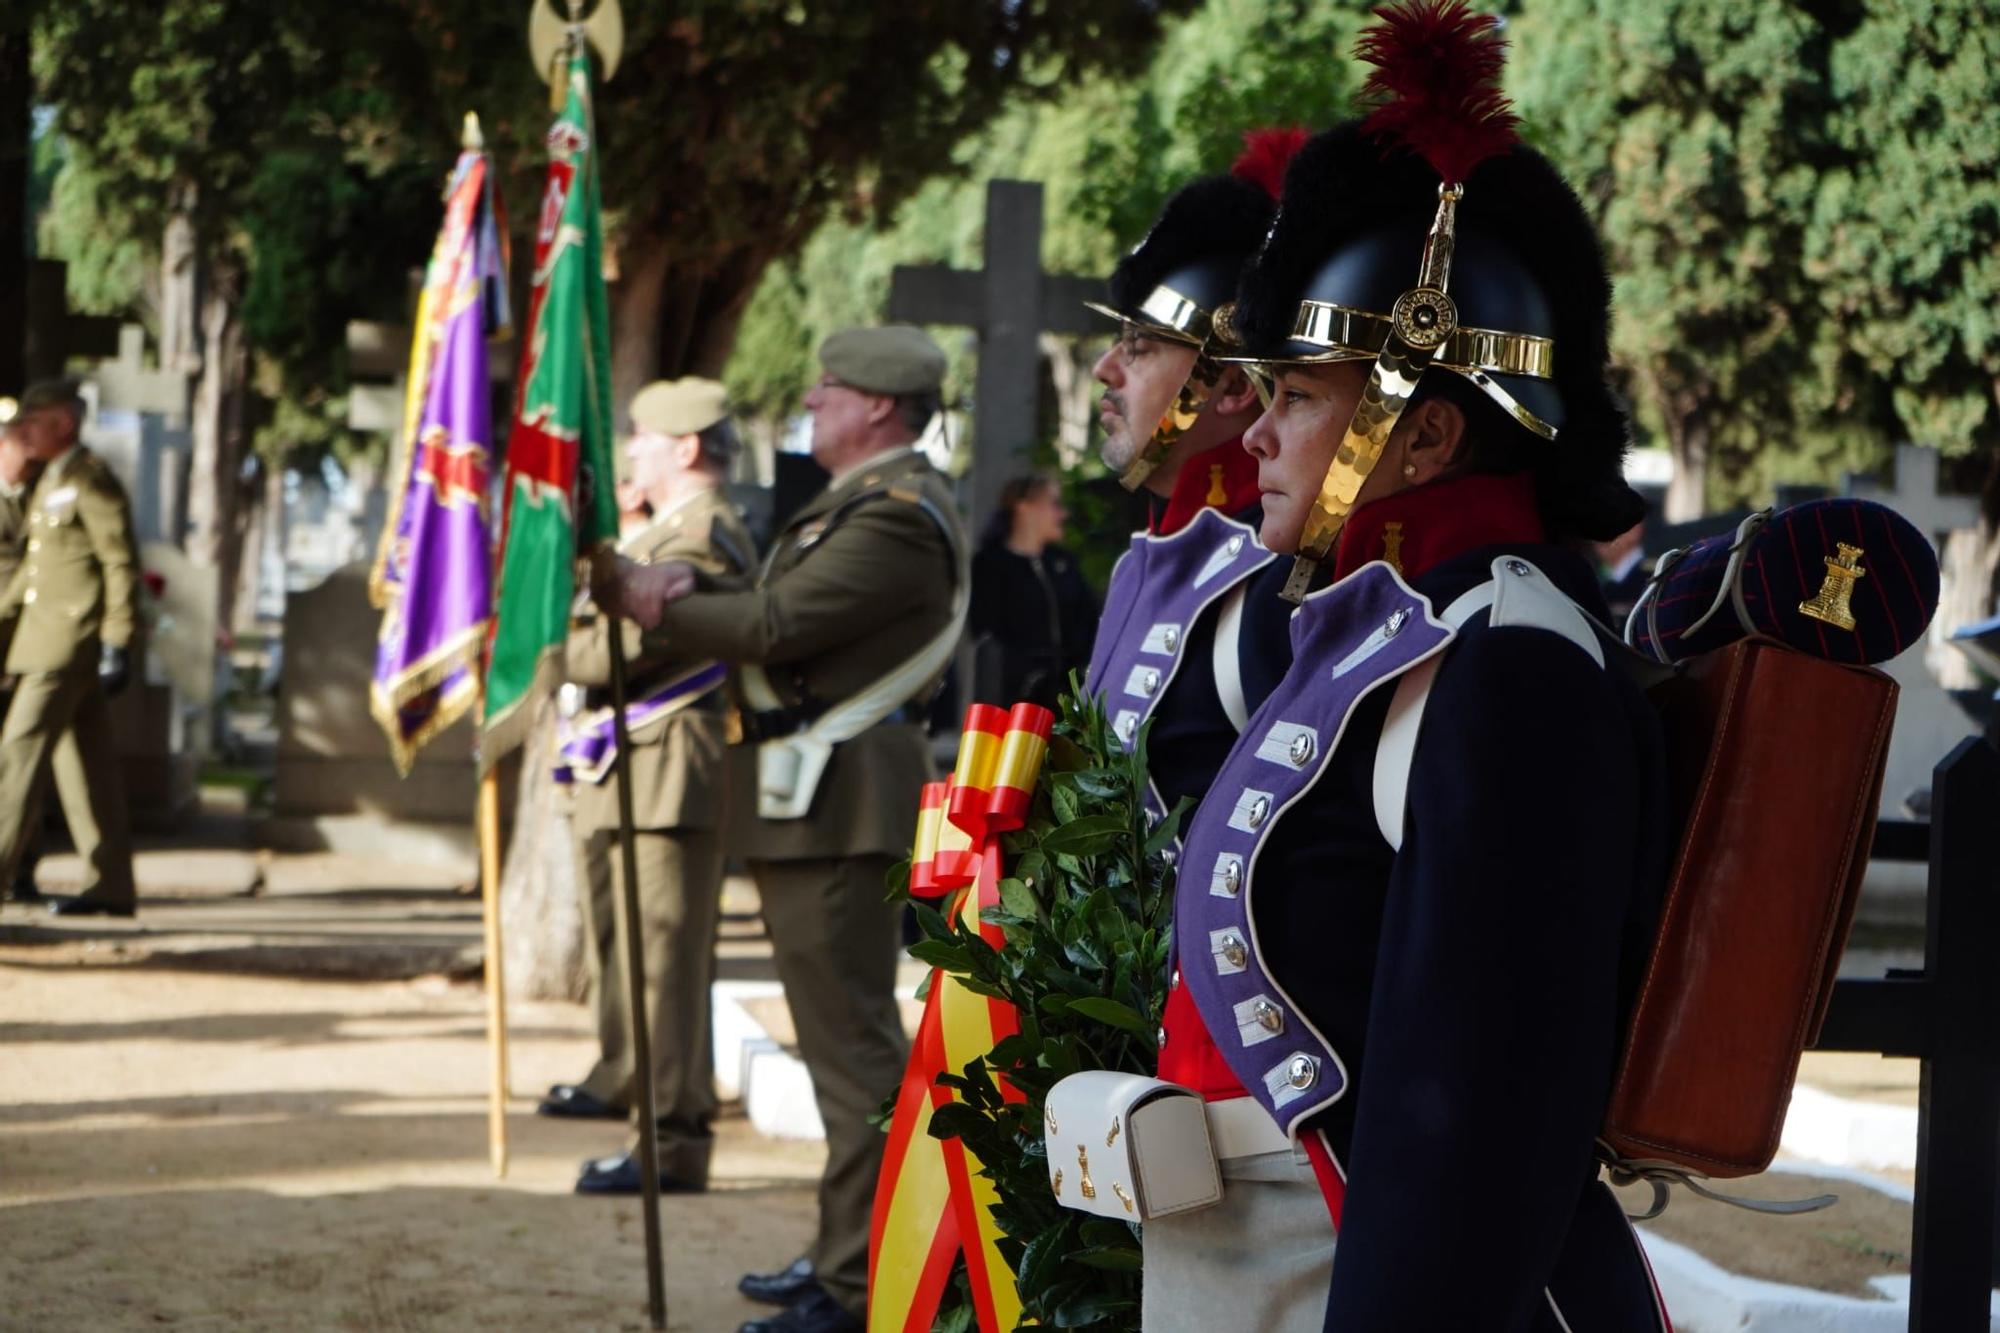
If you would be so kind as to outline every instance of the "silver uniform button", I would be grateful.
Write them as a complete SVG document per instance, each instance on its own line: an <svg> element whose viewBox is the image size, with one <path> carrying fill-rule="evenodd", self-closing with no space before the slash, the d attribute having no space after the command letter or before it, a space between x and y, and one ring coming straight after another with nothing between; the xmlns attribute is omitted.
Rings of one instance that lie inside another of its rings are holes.
<svg viewBox="0 0 2000 1333"><path fill-rule="evenodd" d="M1160 673L1156 670L1148 670L1142 678L1142 688L1145 695L1150 696L1158 690L1160 683Z"/></svg>
<svg viewBox="0 0 2000 1333"><path fill-rule="evenodd" d="M1243 535L1239 534L1230 537L1224 547L1228 555L1233 556L1240 552L1244 544Z"/></svg>
<svg viewBox="0 0 2000 1333"><path fill-rule="evenodd" d="M1531 573L1531 567L1524 561L1517 559L1509 559L1503 567L1510 573L1516 576L1525 577Z"/></svg>
<svg viewBox="0 0 2000 1333"><path fill-rule="evenodd" d="M1383 632L1385 637L1395 637L1409 620L1410 613L1407 608L1399 608L1390 615L1384 625Z"/></svg>
<svg viewBox="0 0 2000 1333"><path fill-rule="evenodd" d="M1156 1031L1156 1039L1157 1047L1163 1049L1167 1042L1167 1031L1162 1024Z"/></svg>
<svg viewBox="0 0 2000 1333"><path fill-rule="evenodd" d="M1239 936L1232 934L1223 938L1221 949L1221 955L1231 966L1240 969L1247 965L1247 946ZM1263 1016L1260 1009L1260 1022Z"/></svg>
<svg viewBox="0 0 2000 1333"><path fill-rule="evenodd" d="M1170 980L1170 989L1174 988L1178 988L1181 983L1181 970L1177 965L1173 970Z"/></svg>
<svg viewBox="0 0 2000 1333"><path fill-rule="evenodd" d="M1270 808L1269 797L1259 796L1253 803L1246 817L1246 822L1252 830L1259 828L1269 814Z"/></svg>
<svg viewBox="0 0 2000 1333"><path fill-rule="evenodd" d="M1303 1090L1310 1087L1316 1080L1317 1072L1317 1063L1311 1057L1301 1054L1293 1057L1287 1068L1286 1080L1293 1088Z"/></svg>
<svg viewBox="0 0 2000 1333"><path fill-rule="evenodd" d="M1234 897L1240 893L1242 885L1242 863L1240 859L1230 858L1223 867L1221 875L1221 886L1227 896Z"/></svg>
<svg viewBox="0 0 2000 1333"><path fill-rule="evenodd" d="M1313 752L1313 736L1308 732L1300 732L1291 741L1289 749L1289 757L1294 766L1302 767L1311 759Z"/></svg>
<svg viewBox="0 0 2000 1333"><path fill-rule="evenodd" d="M1284 1025L1284 1017L1281 1010L1267 1000L1260 999L1255 1003L1254 1014L1257 1022L1268 1031L1275 1033L1280 1032Z"/></svg>
<svg viewBox="0 0 2000 1333"><path fill-rule="evenodd" d="M1170 653L1177 649L1180 638L1178 629L1169 628L1163 633L1162 640L1164 648Z"/></svg>

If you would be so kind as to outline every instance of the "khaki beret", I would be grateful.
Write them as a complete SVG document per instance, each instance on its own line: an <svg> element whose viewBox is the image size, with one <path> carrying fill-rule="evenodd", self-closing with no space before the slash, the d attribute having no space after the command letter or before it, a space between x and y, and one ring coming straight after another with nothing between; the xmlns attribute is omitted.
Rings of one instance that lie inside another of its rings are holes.
<svg viewBox="0 0 2000 1333"><path fill-rule="evenodd" d="M19 398L18 411L22 413L49 407L66 407L81 414L83 404L77 381L69 379L52 379L37 382L28 386Z"/></svg>
<svg viewBox="0 0 2000 1333"><path fill-rule="evenodd" d="M630 405L630 416L636 428L670 436L695 435L729 416L724 386L716 381L697 377L687 377L671 381L657 381L647 385L636 394Z"/></svg>
<svg viewBox="0 0 2000 1333"><path fill-rule="evenodd" d="M946 362L942 349L923 331L910 325L847 328L830 335L823 343L818 354L824 370L846 385L871 393L891 395L935 393L942 383Z"/></svg>

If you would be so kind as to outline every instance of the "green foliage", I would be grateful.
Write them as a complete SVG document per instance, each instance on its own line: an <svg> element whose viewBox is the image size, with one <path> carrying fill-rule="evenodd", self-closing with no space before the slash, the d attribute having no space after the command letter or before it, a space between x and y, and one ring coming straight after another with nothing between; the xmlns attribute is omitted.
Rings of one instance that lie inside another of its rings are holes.
<svg viewBox="0 0 2000 1333"><path fill-rule="evenodd" d="M1656 5L1609 7L1591 0L1530 0L1517 28L1511 85L1524 117L1540 128L1542 143L1598 217L1616 281L1615 357L1632 370L1642 408L1685 463L1709 460L1723 477L1735 476L1773 437L1791 433L1793 380L1816 331L1811 291L1799 262L1802 226L1825 151L1823 89L1814 69L1823 58L1823 39L1812 19L1792 4L1736 5L1720 0L1674 0Z"/></svg>
<svg viewBox="0 0 2000 1333"><path fill-rule="evenodd" d="M85 161L71 160L63 150L61 136L45 133L35 146L38 172L47 183L47 200L36 227L37 254L66 262L66 287L71 307L86 314L117 315L130 309L143 299L150 247L129 230L128 220L104 198L103 178Z"/></svg>
<svg viewBox="0 0 2000 1333"><path fill-rule="evenodd" d="M2000 42L1990 5L1976 0L1923 0L1917 3L1869 4L1852 30L1836 35L1827 70L1836 163L1821 176L1810 212L1804 264L1834 334L1816 351L1813 405L1831 417L1886 409L1903 435L1952 453L2000 447L2000 415L1994 398L2000 370L2000 131Z"/></svg>
<svg viewBox="0 0 2000 1333"><path fill-rule="evenodd" d="M1152 1073L1157 1061L1156 1031L1166 996L1173 875L1164 855L1182 812L1148 828L1144 740L1128 755L1113 736L1101 707L1071 682L1027 825L1004 840L1010 877L1000 884L1000 904L983 918L1005 930L1005 947L996 951L976 931L918 901L914 908L926 937L911 950L974 992L1010 1002L1020 1017L1021 1031L1000 1041L986 1058L940 1078L960 1099L934 1111L930 1132L938 1138L961 1138L997 1187L1001 1253L1016 1274L1025 1318L1063 1328L1138 1329L1139 1256L1137 1227L1064 1209L1053 1199L1042 1133L1046 1094L1061 1077L1090 1068ZM1023 1097L1010 1103L1001 1091L1001 1079Z"/></svg>
<svg viewBox="0 0 2000 1333"><path fill-rule="evenodd" d="M1992 314L2000 273L2000 56L1985 0L1743 5L1707 0L1612 6L1597 0L1526 0L1516 29L1511 88L1542 145L1568 173L1602 226L1618 290L1614 353L1630 380L1644 424L1665 436L1682 465L1708 465L1711 502L1766 496L1775 481L1818 480L1880 463L1901 438L1957 453L2000 445L2000 325Z"/></svg>
<svg viewBox="0 0 2000 1333"><path fill-rule="evenodd" d="M34 33L38 79L76 176L72 215L101 225L63 226L58 251L73 261L96 309L128 304L138 291L123 276L135 252L151 259L169 215L193 219L202 256L241 290L251 345L270 371L259 383L286 405L274 415L307 428L307 450L342 428L311 414L345 394L344 329L349 319L406 317L410 272L422 265L438 216L435 192L457 148L460 114L477 109L513 206L516 256L530 255L549 116L546 89L524 50L527 8L463 0L167 0L137 7L118 0L43 6ZM953 146L1018 100L1046 98L1096 70L1131 70L1151 48L1162 19L1196 0L989 0L906 9L860 0L692 0L671 6L625 4L627 39L619 76L598 91L606 199L625 279L619 293L641 309L619 332L650 335L651 374L718 368L755 282L772 260L793 253L827 216L883 217L951 161ZM796 370L797 338L783 342Z"/></svg>
<svg viewBox="0 0 2000 1333"><path fill-rule="evenodd" d="M985 123L949 160L949 171L886 211L878 195L868 215L835 215L816 231L795 262L772 266L745 314L740 340L724 374L735 401L763 415L789 414L818 372L812 354L821 338L840 326L882 318L892 267L900 263L980 264L985 184L994 177L1037 180L1045 185L1043 263L1048 270L1104 275L1147 228L1168 194L1197 174L1224 170L1240 149L1243 130L1272 125L1323 125L1346 113L1360 79L1348 52L1369 10L1364 0L1210 0L1167 26L1166 35L1143 69L1113 70L1044 89L1045 97L1013 104ZM969 388L971 348L963 330L937 330L954 359L953 384Z"/></svg>

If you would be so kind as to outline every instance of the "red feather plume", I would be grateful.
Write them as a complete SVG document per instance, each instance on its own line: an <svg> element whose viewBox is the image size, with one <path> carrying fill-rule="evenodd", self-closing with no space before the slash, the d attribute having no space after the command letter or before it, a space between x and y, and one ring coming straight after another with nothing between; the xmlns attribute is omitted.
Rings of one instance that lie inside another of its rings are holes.
<svg viewBox="0 0 2000 1333"><path fill-rule="evenodd" d="M1280 197L1285 173L1292 158L1310 137L1302 127L1252 129L1243 133L1244 149L1232 164L1229 174L1263 188L1274 201Z"/></svg>
<svg viewBox="0 0 2000 1333"><path fill-rule="evenodd" d="M1518 120L1499 85L1507 44L1499 35L1500 21L1494 16L1474 13L1463 0L1408 0L1374 11L1381 21L1363 34L1356 47L1359 58L1376 67L1364 89L1364 96L1382 99L1364 123L1364 131L1381 138L1399 141L1425 158L1447 183L1461 183L1478 164L1515 146Z"/></svg>

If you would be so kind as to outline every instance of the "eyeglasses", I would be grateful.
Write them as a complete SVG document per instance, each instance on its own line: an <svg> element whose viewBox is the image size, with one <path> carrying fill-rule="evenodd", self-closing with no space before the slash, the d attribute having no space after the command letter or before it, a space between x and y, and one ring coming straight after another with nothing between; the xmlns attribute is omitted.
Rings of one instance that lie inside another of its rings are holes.
<svg viewBox="0 0 2000 1333"><path fill-rule="evenodd" d="M1152 333L1131 322L1122 326L1115 344L1123 360L1129 364L1143 357L1160 345L1177 345L1176 341Z"/></svg>

